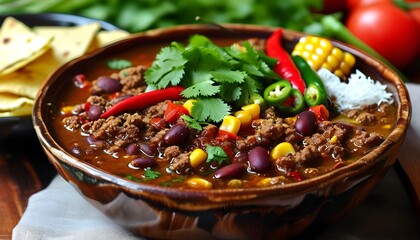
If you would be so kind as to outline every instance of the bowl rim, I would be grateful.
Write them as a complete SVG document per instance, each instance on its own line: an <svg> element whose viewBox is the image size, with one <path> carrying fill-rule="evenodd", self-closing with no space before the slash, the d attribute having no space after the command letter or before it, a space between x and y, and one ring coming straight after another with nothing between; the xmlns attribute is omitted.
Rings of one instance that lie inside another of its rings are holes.
<svg viewBox="0 0 420 240"><path fill-rule="evenodd" d="M191 25L181 25L156 29L134 34L132 36L78 58L64 65L49 77L43 84L34 104L33 121L35 129L39 139L51 153L65 162L91 175L123 188L127 191L139 194L156 194L173 198L210 199L215 202L231 201L235 199L241 200L248 199L253 199L258 196L274 196L280 194L288 195L311 191L317 188L326 187L332 183L354 176L378 162L382 155L386 153L395 144L403 140L411 118L411 107L406 86L396 73L383 63L364 52L348 45L335 40L330 39L334 45L344 50L352 52L369 66L374 66L396 89L399 99L398 117L396 125L384 142L375 149L351 164L342 167L317 177L298 182L271 186L254 188L220 189L201 190L172 188L140 183L128 180L98 168L88 163L80 161L65 150L56 142L49 132L43 118L41 109L45 107L42 101L49 89L50 85L65 73L67 69L76 64L101 55L110 49L117 48L125 43L138 40L144 37L158 37L169 32L174 33L190 31L190 35L194 32L214 29L214 27L207 24L193 24ZM273 27L245 24L222 24L221 27L236 31L242 32L254 31L268 34L277 28ZM284 29L285 38L306 36L307 34Z"/></svg>

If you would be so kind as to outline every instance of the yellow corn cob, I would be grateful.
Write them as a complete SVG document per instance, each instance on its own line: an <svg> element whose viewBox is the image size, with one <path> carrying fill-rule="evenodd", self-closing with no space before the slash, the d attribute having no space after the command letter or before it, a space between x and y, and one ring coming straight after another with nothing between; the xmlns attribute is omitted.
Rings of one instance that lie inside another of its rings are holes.
<svg viewBox="0 0 420 240"><path fill-rule="evenodd" d="M327 69L339 77L342 78L350 74L350 70L354 65L356 60L354 56L348 52L344 52L338 48L333 46L331 42L327 39L319 37L313 36L307 36L301 38L295 46L294 50L292 51L292 55L299 55L303 57L315 71L316 71L323 67Z"/></svg>

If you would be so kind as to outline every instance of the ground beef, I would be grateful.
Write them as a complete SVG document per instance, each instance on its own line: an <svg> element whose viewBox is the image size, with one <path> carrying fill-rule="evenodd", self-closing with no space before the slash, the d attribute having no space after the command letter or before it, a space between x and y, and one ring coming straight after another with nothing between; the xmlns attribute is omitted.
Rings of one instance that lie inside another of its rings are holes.
<svg viewBox="0 0 420 240"><path fill-rule="evenodd" d="M121 92L125 93L129 93L133 89L138 89L140 86L144 92L145 85L144 82L144 73L147 69L145 66L141 65L139 66L133 67L122 70L119 74L121 84L123 85L123 88ZM134 95L138 94L139 93L134 93Z"/></svg>
<svg viewBox="0 0 420 240"><path fill-rule="evenodd" d="M380 134L376 133L369 133L365 131L359 129L357 130L356 131L356 136L350 139L350 142L354 144L355 146L359 148L363 148L366 152L370 151L370 149L377 146L383 142L385 138Z"/></svg>
<svg viewBox="0 0 420 240"><path fill-rule="evenodd" d="M258 119L253 122L253 124L255 128L255 135L260 137L261 138L265 138L269 141L275 141L281 138L284 132L283 125L282 126L283 120L280 118L275 118L273 119Z"/></svg>
<svg viewBox="0 0 420 240"><path fill-rule="evenodd" d="M90 104L99 106L105 108L105 107L107 104L107 99L103 98L105 97L94 95L90 95L92 96L89 96L86 102L90 103Z"/></svg>
<svg viewBox="0 0 420 240"><path fill-rule="evenodd" d="M262 112L262 118L269 119L273 119L278 117L278 115L274 107L270 106L272 107L269 107Z"/></svg>
<svg viewBox="0 0 420 240"><path fill-rule="evenodd" d="M168 128L164 128L158 132L153 136L145 136L146 138L151 137L150 140L150 145L154 147L158 147L162 146L163 139L166 134L169 130Z"/></svg>
<svg viewBox="0 0 420 240"><path fill-rule="evenodd" d="M164 159L169 162L175 157L179 156L182 153L179 147L179 146L174 145L166 148L164 152Z"/></svg>
<svg viewBox="0 0 420 240"><path fill-rule="evenodd" d="M377 121L377 119L375 115L370 113L364 112L360 114L356 117L356 122L357 122L363 125L368 126L374 125Z"/></svg>
<svg viewBox="0 0 420 240"><path fill-rule="evenodd" d="M165 102L161 102L146 108L143 113L144 118L144 122L147 123L153 118L162 118L164 117L164 113L167 107L167 105Z"/></svg>
<svg viewBox="0 0 420 240"><path fill-rule="evenodd" d="M173 172L183 175L188 173L191 169L190 161L189 160L189 156L191 152L184 152L186 153L182 153L172 159L168 168Z"/></svg>
<svg viewBox="0 0 420 240"><path fill-rule="evenodd" d="M77 116L68 116L63 119L62 122L65 128L71 131L76 131L81 125L80 118Z"/></svg>
<svg viewBox="0 0 420 240"><path fill-rule="evenodd" d="M138 113L132 114L127 113L114 117L110 117L106 119L99 119L95 121L91 121L86 123L82 125L81 129L87 134L91 135L95 140L107 140L109 147L105 150L109 152L116 152L120 148L126 147L130 143L137 142L141 140L141 130L143 127L142 117Z"/></svg>

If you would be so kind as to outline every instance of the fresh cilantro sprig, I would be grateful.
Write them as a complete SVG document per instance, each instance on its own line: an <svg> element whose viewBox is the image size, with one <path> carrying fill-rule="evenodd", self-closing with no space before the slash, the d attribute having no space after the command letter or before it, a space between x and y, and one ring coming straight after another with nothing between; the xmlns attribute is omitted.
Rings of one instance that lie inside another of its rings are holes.
<svg viewBox="0 0 420 240"><path fill-rule="evenodd" d="M193 98L197 100L191 110L191 116L198 121L220 122L224 116L229 115L233 108L247 104L249 99L252 94L262 91L263 84L268 80L276 80L280 77L271 70L274 61L263 53L255 50L249 42L244 42L240 45L236 43L223 48L214 44L211 40L204 36L200 35L194 35L189 39L189 44L185 46L178 42L174 42L169 46L162 48L158 54L155 60L145 74L146 83L159 89L167 87L171 85L181 85L186 88L182 93L183 97L188 98Z"/></svg>
<svg viewBox="0 0 420 240"><path fill-rule="evenodd" d="M216 161L220 164L228 163L229 162L229 158L225 151L219 146L207 146L206 149L206 151L208 155L206 162L210 163L208 162Z"/></svg>

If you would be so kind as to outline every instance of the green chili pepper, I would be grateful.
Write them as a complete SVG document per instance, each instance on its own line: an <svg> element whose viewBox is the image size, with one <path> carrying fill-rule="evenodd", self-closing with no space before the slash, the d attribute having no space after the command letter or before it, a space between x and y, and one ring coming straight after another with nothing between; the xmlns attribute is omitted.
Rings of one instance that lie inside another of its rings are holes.
<svg viewBox="0 0 420 240"><path fill-rule="evenodd" d="M277 106L280 112L288 116L293 116L301 112L305 109L305 104L304 97L300 91L296 89L293 88L291 91L291 96L289 96L293 98L293 100L290 106L281 104Z"/></svg>
<svg viewBox="0 0 420 240"><path fill-rule="evenodd" d="M289 98L292 88L291 83L286 80L281 80L268 86L264 91L264 99L267 104L271 106L274 106L279 105Z"/></svg>
<svg viewBox="0 0 420 240"><path fill-rule="evenodd" d="M248 101L249 104L256 104L260 105L261 110L263 111L267 108L266 103L264 99L260 94L256 93L255 93L251 95Z"/></svg>
<svg viewBox="0 0 420 240"><path fill-rule="evenodd" d="M326 105L327 101L325 97L326 93L322 91L319 87L312 83L308 85L305 91L304 98L305 103L310 107L318 105Z"/></svg>
<svg viewBox="0 0 420 240"><path fill-rule="evenodd" d="M304 98L307 105L311 107L312 106L323 104L326 105L327 103L328 96L324 86L323 82L316 72L309 65L304 58L298 55L292 57L295 64L303 77L307 87L304 94Z"/></svg>

